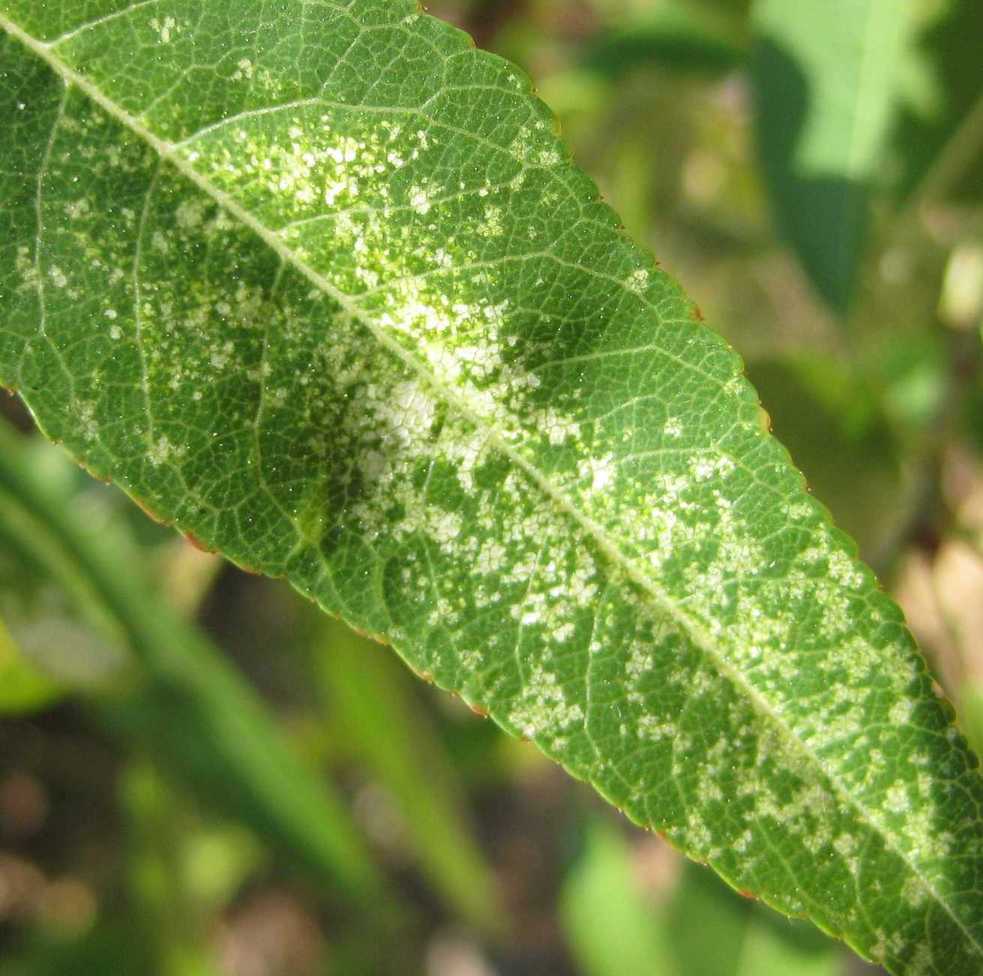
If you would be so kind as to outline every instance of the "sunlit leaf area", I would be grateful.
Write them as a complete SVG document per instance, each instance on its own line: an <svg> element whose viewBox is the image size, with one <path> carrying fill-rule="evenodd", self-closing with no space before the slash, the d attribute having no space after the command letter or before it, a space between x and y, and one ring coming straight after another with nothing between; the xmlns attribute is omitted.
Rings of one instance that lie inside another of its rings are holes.
<svg viewBox="0 0 983 976"><path fill-rule="evenodd" d="M966 0L432 0L0 0L0 976L415 976L979 976L983 971L983 368L983 4Z"/></svg>

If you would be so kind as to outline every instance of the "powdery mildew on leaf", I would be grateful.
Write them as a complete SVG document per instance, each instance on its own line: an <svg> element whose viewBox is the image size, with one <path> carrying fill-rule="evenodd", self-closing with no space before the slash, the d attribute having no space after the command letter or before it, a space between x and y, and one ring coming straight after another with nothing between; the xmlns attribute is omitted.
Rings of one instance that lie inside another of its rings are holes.
<svg viewBox="0 0 983 976"><path fill-rule="evenodd" d="M532 740L631 815L783 911L805 915L899 973L975 973L983 960L983 781L940 704L900 617L758 422L758 403L733 352L697 321L677 287L625 238L589 181L569 164L546 112L509 65L469 49L461 35L397 0L298 5L270 17L259 2L48 3L0 1L3 116L11 147L1 166L0 379L20 390L49 434L178 526L248 566L279 575L362 629L385 636L412 665Z"/></svg>

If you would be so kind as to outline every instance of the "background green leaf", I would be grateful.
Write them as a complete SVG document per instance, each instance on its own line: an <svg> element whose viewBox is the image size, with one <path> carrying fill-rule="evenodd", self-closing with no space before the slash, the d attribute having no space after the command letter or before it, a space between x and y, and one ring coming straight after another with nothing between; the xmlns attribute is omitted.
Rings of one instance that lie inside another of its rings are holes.
<svg viewBox="0 0 983 976"><path fill-rule="evenodd" d="M571 946L586 976L648 976L654 972L662 976L675 976L680 972L671 949L671 937L664 911L641 888L628 846L615 828L600 821L592 824L586 834L584 848L565 881L560 911Z"/></svg>
<svg viewBox="0 0 983 976"><path fill-rule="evenodd" d="M626 23L621 23L602 32L585 51L583 66L615 80L640 65L654 65L686 73L718 76L743 65L746 57L741 27L737 18L686 3L660 3L648 12Z"/></svg>
<svg viewBox="0 0 983 976"><path fill-rule="evenodd" d="M755 37L752 65L758 143L764 176L780 232L791 243L816 290L840 316L849 309L866 243L871 188L879 179L894 108L900 93L901 66L907 38L909 7L903 0L802 0L793 10L780 0L757 0L753 18Z"/></svg>

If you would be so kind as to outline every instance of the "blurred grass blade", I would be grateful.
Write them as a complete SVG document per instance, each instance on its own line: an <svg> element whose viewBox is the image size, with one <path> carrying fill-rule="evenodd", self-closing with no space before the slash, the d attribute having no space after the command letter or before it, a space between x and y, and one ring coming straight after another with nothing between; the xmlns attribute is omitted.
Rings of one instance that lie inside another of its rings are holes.
<svg viewBox="0 0 983 976"><path fill-rule="evenodd" d="M62 695L62 689L28 662L16 645L4 622L0 618L0 715L22 714L42 710L58 700Z"/></svg>
<svg viewBox="0 0 983 976"><path fill-rule="evenodd" d="M634 68L643 65L655 66L677 72L717 77L735 69L745 63L746 53L739 30L722 18L710 16L708 11L690 4L662 3L649 12L601 33L587 44L583 57L584 67L612 79L618 79Z"/></svg>
<svg viewBox="0 0 983 976"><path fill-rule="evenodd" d="M50 686L73 691L99 691L126 679L131 655L117 623L105 610L91 584L51 537L35 531L35 522L18 501L0 489L0 614L20 660ZM72 493L72 480L59 480L61 473L74 468L40 439L16 444L21 464L32 471L36 481L58 485L57 490L66 498Z"/></svg>
<svg viewBox="0 0 983 976"><path fill-rule="evenodd" d="M630 847L617 829L606 822L598 820L588 830L584 851L564 882L560 906L560 919L570 948L583 976L684 976L684 971L676 966L670 947L665 914L641 889L632 864Z"/></svg>
<svg viewBox="0 0 983 976"><path fill-rule="evenodd" d="M138 736L149 751L258 828L276 838L311 868L364 897L381 890L381 883L359 835L339 801L287 747L280 732L248 685L228 666L213 645L160 602L138 574L139 556L119 560L73 515L70 498L57 495L25 462L17 437L0 428L0 512L20 511L18 519L4 518L3 529L50 571L54 580L73 587L68 568L89 581L95 595L125 635L142 669L144 679L136 690L100 701L101 715L112 724Z"/></svg>
<svg viewBox="0 0 983 976"><path fill-rule="evenodd" d="M454 768L422 708L416 703L405 667L388 651L356 635L343 625L329 621L322 632L324 646L315 661L330 705L355 751L399 805L422 869L454 912L483 932L501 935L507 925L498 903L495 878L472 834Z"/></svg>
<svg viewBox="0 0 983 976"><path fill-rule="evenodd" d="M898 95L909 5L903 0L802 0L793 6L782 0L757 0L753 18L755 37L752 66L758 144L765 178L779 230L793 248L818 293L840 316L848 312L867 235L870 185L879 178L891 116Z"/></svg>
<svg viewBox="0 0 983 976"><path fill-rule="evenodd" d="M929 14L917 27L905 61L903 102L893 134L898 171L897 188L904 199L917 191L928 198L940 195L979 199L983 191L983 4L978 0L943 0L926 6Z"/></svg>

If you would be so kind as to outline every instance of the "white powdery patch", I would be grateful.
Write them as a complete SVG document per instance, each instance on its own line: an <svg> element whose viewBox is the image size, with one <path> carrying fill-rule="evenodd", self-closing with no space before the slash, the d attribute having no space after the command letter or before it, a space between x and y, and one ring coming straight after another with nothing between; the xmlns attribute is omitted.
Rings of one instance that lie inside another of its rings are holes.
<svg viewBox="0 0 983 976"><path fill-rule="evenodd" d="M202 224L206 207L205 202L198 198L190 198L180 204L175 213L175 218L180 229L184 231L192 231Z"/></svg>
<svg viewBox="0 0 983 976"><path fill-rule="evenodd" d="M626 287L631 291L637 294L642 294L647 290L650 279L650 274L648 270L642 269L637 269L631 273L626 281Z"/></svg>
<svg viewBox="0 0 983 976"><path fill-rule="evenodd" d="M906 698L901 699L892 706L889 712L889 720L896 725L904 725L909 721L914 710L914 704L912 700Z"/></svg>
<svg viewBox="0 0 983 976"><path fill-rule="evenodd" d="M62 269L58 266L52 265L48 270L48 276L55 288L62 289L66 288L68 281L67 277Z"/></svg>
<svg viewBox="0 0 983 976"><path fill-rule="evenodd" d="M650 714L646 714L641 716L638 722L638 733L640 737L656 742L674 737L677 732L676 726L670 722L660 721L658 717Z"/></svg>
<svg viewBox="0 0 983 976"><path fill-rule="evenodd" d="M899 780L893 783L886 792L884 806L887 811L894 814L899 814L907 812L910 808L910 802L907 788L904 782Z"/></svg>
<svg viewBox="0 0 983 976"><path fill-rule="evenodd" d="M253 78L255 67L252 61L247 58L241 58L237 64L237 69L232 75L232 80L250 80Z"/></svg>
<svg viewBox="0 0 983 976"><path fill-rule="evenodd" d="M589 486L587 490L589 494L605 493L614 487L617 471L614 455L609 454L602 458L589 458L579 464L579 475Z"/></svg>
<svg viewBox="0 0 983 976"><path fill-rule="evenodd" d="M578 422L569 417L559 413L552 408L546 408L541 415L541 421L550 445L559 446L580 437L580 426Z"/></svg>
<svg viewBox="0 0 983 976"><path fill-rule="evenodd" d="M232 147L223 132L213 145L204 139L186 154L190 162L212 168L214 178L234 191L243 185L259 186L275 198L278 210L287 216L325 218L324 206L334 209L365 199L369 206L387 208L393 200L391 176L418 157L430 142L425 134L406 132L403 127L386 121L355 134L327 113L296 115L285 130L241 125L231 134ZM424 216L430 209L430 192L426 185L411 188L407 205ZM232 78L248 80L254 72L262 83L267 70L257 68L244 58ZM388 212L378 220L388 222Z"/></svg>
<svg viewBox="0 0 983 976"><path fill-rule="evenodd" d="M432 205L431 201L431 197L427 189L422 186L415 186L410 189L409 200L410 206L415 212L421 215L425 215L429 213Z"/></svg>
<svg viewBox="0 0 983 976"><path fill-rule="evenodd" d="M181 460L185 453L184 447L173 444L165 434L155 439L148 447L147 456L151 464L156 467L168 462Z"/></svg>
<svg viewBox="0 0 983 976"><path fill-rule="evenodd" d="M507 718L527 739L553 738L583 720L583 711L579 704L568 701L555 673L544 670L541 666L536 666L530 675L523 689L519 700Z"/></svg>
<svg viewBox="0 0 983 976"><path fill-rule="evenodd" d="M20 283L17 288L17 292L33 292L37 290L39 279L38 266L31 249L25 245L19 245L15 257L15 269L20 279Z"/></svg>
<svg viewBox="0 0 983 976"><path fill-rule="evenodd" d="M167 16L160 18L154 17L148 22L151 29L157 36L159 43L165 45L171 43L177 33L181 31L182 27L173 16Z"/></svg>

